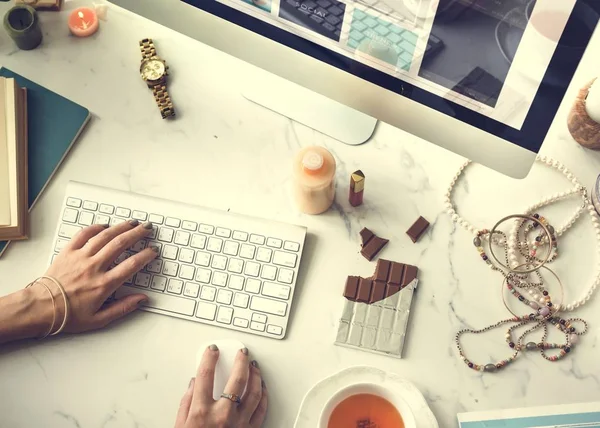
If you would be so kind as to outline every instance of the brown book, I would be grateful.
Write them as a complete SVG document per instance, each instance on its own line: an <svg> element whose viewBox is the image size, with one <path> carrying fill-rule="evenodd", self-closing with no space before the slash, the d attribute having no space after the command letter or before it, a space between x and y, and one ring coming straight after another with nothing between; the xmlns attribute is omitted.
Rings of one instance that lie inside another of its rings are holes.
<svg viewBox="0 0 600 428"><path fill-rule="evenodd" d="M28 195L28 169L27 110L27 100L26 89L19 87L13 78L1 78L0 83L0 164L4 165L0 169L0 219L0 240L14 240L27 239L29 232Z"/></svg>

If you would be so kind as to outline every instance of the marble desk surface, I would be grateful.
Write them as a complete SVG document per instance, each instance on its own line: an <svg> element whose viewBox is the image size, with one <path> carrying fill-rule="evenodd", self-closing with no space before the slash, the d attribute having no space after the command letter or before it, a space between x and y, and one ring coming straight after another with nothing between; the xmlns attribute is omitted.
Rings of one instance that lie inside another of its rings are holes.
<svg viewBox="0 0 600 428"><path fill-rule="evenodd" d="M536 354L527 355L497 375L470 371L457 357L453 336L461 326L483 327L507 316L499 300L500 277L481 263L468 233L454 225L443 209L443 194L463 159L389 125L380 124L372 141L359 147L346 146L248 101L239 94L249 65L145 19L111 6L96 36L80 40L68 34L67 13L77 2L67 2L64 12L40 14L45 40L36 51L19 51L4 32L0 35L0 64L88 107L94 118L32 213L32 239L12 246L0 260L0 293L8 294L44 273L66 183L74 180L305 225L309 232L287 339L275 341L149 313L138 313L104 331L9 345L0 350L0 428L52 427L155 428L172 426L179 401L193 373L197 346L212 339L236 338L244 342L261 365L271 394L267 428L291 428L304 393L320 379L352 365L369 365L394 372L415 383L427 399L441 427L456 427L456 412L600 400L600 367L598 360L600 301L597 297L575 314L590 321L590 330L572 355L561 362L549 363ZM404 358L400 360L333 346L342 303L341 293L347 274L370 276L374 266L360 256L358 231L366 226L392 241L380 256L420 267L420 276ZM527 179L515 181L480 166L473 166L457 190L458 211L478 227L490 227L503 215L518 212L541 198L569 188L571 183L558 173L536 164ZM321 216L302 215L292 206L289 191L292 155L302 146L320 144L332 151L338 163L336 203ZM567 132L566 116L578 88L597 74L598 62L590 52L600 49L600 36L596 34L541 151L564 162L589 187L600 170L600 156L577 145ZM561 255L555 266L572 300L587 288L599 266L591 220L584 216L560 241ZM151 36L172 70L170 92L180 115L174 122L161 120L151 93L140 79L138 40ZM506 357L503 330L468 341L468 354L478 362ZM367 176L364 206L352 209L347 202L349 174L360 167ZM404 233L420 214L430 220L433 227L416 245ZM563 224L578 204L570 200L543 211L555 224Z"/></svg>

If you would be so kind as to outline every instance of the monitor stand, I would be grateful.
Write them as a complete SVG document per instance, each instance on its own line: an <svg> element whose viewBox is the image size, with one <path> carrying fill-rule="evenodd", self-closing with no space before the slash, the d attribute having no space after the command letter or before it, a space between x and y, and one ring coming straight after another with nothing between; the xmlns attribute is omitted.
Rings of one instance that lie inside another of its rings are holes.
<svg viewBox="0 0 600 428"><path fill-rule="evenodd" d="M263 71L260 79L248 79L241 93L245 98L253 102L349 145L360 145L369 140L373 134L377 123L376 119L280 77L269 73L269 78L265 80Z"/></svg>

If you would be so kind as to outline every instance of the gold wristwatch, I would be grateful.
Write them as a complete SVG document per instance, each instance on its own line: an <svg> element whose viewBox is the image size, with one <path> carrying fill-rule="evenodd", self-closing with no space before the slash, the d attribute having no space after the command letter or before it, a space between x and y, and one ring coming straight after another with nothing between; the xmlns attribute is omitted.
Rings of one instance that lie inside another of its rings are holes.
<svg viewBox="0 0 600 428"><path fill-rule="evenodd" d="M158 105L163 119L175 116L175 111L166 87L166 76L168 76L168 68L166 61L157 56L155 47L152 39L146 39L139 41L142 58L140 69L141 76L148 86L153 92L156 101Z"/></svg>

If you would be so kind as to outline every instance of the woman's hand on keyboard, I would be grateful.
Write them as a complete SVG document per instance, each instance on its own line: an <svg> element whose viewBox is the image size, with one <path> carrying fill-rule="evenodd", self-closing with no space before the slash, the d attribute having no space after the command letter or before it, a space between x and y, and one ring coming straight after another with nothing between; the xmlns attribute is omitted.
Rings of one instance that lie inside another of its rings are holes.
<svg viewBox="0 0 600 428"><path fill-rule="evenodd" d="M112 269L108 270L120 255L149 234L153 228L151 223L140 224L137 220L130 220L114 226L98 225L89 226L77 233L57 257L45 275L55 278L63 285L69 302L69 316L64 331L74 333L101 328L135 310L141 302L148 299L142 294L134 294L117 301L104 305L107 298L112 294L129 278L140 270L148 263L157 257L158 253L155 248L148 248L124 260ZM56 298L57 320L62 320L64 315L64 303L59 294ZM39 296L44 299L49 298L42 287L38 287ZM54 286L49 281L44 280L49 287ZM46 329L51 324L51 314ZM60 321L55 325L58 329Z"/></svg>
<svg viewBox="0 0 600 428"><path fill-rule="evenodd" d="M213 398L213 394L215 370L219 354L218 349L212 345L206 349L197 371L196 378L191 379L188 389L181 401L176 421L175 428L224 428L228 427L243 428L261 428L267 412L268 396L266 386L262 379L260 370L257 361L249 362L247 348L238 352L230 377L225 388L224 394L233 394L241 398L240 405L227 398L222 398L216 401Z"/></svg>

